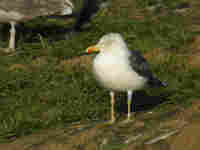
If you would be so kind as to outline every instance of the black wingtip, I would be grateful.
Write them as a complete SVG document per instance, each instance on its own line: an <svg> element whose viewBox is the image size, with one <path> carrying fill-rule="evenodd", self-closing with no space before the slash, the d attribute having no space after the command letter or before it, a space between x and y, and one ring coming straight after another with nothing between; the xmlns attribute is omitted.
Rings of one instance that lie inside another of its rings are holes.
<svg viewBox="0 0 200 150"><path fill-rule="evenodd" d="M168 85L168 83L166 82L161 82L161 83L163 87L167 87Z"/></svg>
<svg viewBox="0 0 200 150"><path fill-rule="evenodd" d="M158 79L154 77L153 76L150 80L149 78L148 84L152 87L158 88L161 87L167 87L168 85L168 83L167 82L163 82Z"/></svg>

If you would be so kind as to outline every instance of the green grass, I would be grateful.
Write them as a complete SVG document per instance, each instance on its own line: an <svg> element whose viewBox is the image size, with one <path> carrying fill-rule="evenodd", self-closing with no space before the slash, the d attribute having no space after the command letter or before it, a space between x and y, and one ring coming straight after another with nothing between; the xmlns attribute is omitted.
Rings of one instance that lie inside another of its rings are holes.
<svg viewBox="0 0 200 150"><path fill-rule="evenodd" d="M185 17L178 15L174 12L174 6L184 2L183 0L172 1L169 0L163 4L167 9L160 9L158 14L154 12L150 13L145 10L150 5L157 1L139 1L125 0L127 4L119 0L112 2L109 8L100 11L89 25L89 30L81 33L70 40L59 40L52 42L53 37L57 35L52 31L51 36L41 36L36 33L29 33L23 34L17 44L18 46L16 55L10 56L0 55L0 141L4 141L13 136L17 137L35 132L41 129L58 127L76 121L108 119L110 106L109 96L108 92L97 83L90 71L83 67L77 66L70 67L66 70L58 67L62 60L74 57L91 45L96 43L102 35L111 32L118 32L122 34L127 42L130 49L139 49L143 53L148 53L155 49L161 49L161 52L169 54L169 57L165 58L164 62L151 59L150 63L155 74L169 83L169 87L165 89L150 89L146 91L151 95L159 96L166 93L168 101L157 107L157 110L162 111L173 105L178 105L183 104L188 106L192 100L198 100L200 97L200 69L196 69L188 68L186 57L180 57L181 54L188 54L190 49L187 49L193 38L198 33L193 33L188 31L185 24ZM51 26L55 25L55 21L49 21L49 24L36 18L33 22L25 23L26 28L36 28L40 24ZM32 62L38 58L42 58L46 61L37 67ZM15 64L22 64L25 68L10 69ZM57 21L56 24L59 28L64 27L66 23ZM135 14L142 14L143 19L134 19ZM1 42L5 48L7 43ZM138 8L133 10L135 3ZM26 41L26 37L31 40Z"/></svg>

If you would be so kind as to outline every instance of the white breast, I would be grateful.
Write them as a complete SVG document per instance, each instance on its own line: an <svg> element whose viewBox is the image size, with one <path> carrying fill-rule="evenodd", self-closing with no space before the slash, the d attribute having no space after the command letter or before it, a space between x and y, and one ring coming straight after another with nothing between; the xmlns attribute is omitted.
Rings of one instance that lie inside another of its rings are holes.
<svg viewBox="0 0 200 150"><path fill-rule="evenodd" d="M101 53L99 55L98 54L94 60L93 68L94 66L94 72L98 80L102 83L104 87L115 90L121 91L134 90L132 91L137 90L141 88L145 85L146 79L141 76L140 76L133 70L129 64L128 56L126 55L114 55L111 53L107 54Z"/></svg>
<svg viewBox="0 0 200 150"><path fill-rule="evenodd" d="M20 20L25 16L17 12L10 10L12 11L7 11L0 9L0 22L7 22L5 23L12 21L18 21Z"/></svg>

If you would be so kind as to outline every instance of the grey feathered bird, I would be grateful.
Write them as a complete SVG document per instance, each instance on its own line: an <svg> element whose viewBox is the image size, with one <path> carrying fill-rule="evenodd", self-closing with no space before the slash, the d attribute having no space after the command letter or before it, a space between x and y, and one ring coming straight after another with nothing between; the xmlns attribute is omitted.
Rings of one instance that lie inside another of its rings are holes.
<svg viewBox="0 0 200 150"><path fill-rule="evenodd" d="M128 95L128 114L127 121L130 121L131 105L132 96L133 92L142 88L146 85L149 85L153 87L163 87L167 86L167 83L161 81L154 76L149 67L148 63L142 55L137 51L130 51L127 46L121 35L117 33L111 33L102 37L98 43L94 46L87 48L87 53L95 52L99 51L100 52L95 58L93 62L93 67L94 73L97 79L102 85L110 90L111 102L111 122L115 122L114 110L114 106L115 100L114 95L114 91L127 91Z"/></svg>
<svg viewBox="0 0 200 150"><path fill-rule="evenodd" d="M10 29L10 33L9 48L4 51L9 52L11 52L15 50L15 36L16 32L15 25L20 22L24 22L39 16L43 16L60 15L62 16L71 15L76 18L76 21L72 28L72 31L80 30L80 27L85 23L89 21L92 14L96 12L98 10L97 1L98 0L84 0L84 5L80 11L81 12L76 13L76 15L72 15L72 11L74 7L71 1L69 0L0 0L0 23L10 23L11 27Z"/></svg>

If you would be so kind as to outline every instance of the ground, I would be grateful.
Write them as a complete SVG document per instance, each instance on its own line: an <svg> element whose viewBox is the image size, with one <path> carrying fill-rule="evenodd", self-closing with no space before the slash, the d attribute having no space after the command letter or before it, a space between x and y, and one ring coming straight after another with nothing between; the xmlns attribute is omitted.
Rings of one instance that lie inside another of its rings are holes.
<svg viewBox="0 0 200 150"><path fill-rule="evenodd" d="M71 150L75 149L96 150L118 149L127 150L174 150L178 149L187 150L198 150L200 145L199 142L200 134L198 131L200 128L200 102L192 104L189 109L184 109L181 107L171 108L167 111L163 113L157 112L153 112L139 113L136 118L137 118L136 122L127 124L124 124L122 120L120 120L116 123L112 125L105 125L105 122L94 121L92 122L76 122L72 124L69 124L63 128L59 128L46 130L43 130L38 133L16 139L12 139L9 143L0 144L1 148L5 150L30 150L34 149L43 150L66 150L64 149ZM143 120L148 120L148 123L147 123Z"/></svg>
<svg viewBox="0 0 200 150"><path fill-rule="evenodd" d="M185 1L187 0L166 1L146 0L142 1L134 0L115 0L93 17L92 21L84 27L83 32L78 33L68 40L63 40L63 28L69 28L75 20L67 20L69 21L41 18L37 18L29 22L24 23L24 27L18 34L17 48L15 53L10 54L0 53L0 147L10 150L37 149L43 150L48 149L89 149L119 149L126 150L130 149L163 150L167 149L171 150L178 149L195 150L198 145L199 133L194 131L199 131L200 81L200 28L199 15L200 2L197 0ZM137 49L141 51L150 64L154 73L162 80L167 81L169 85L167 88L155 89L147 89L139 91L134 94L132 107L136 115L136 121L129 124L121 124L122 120L126 117L127 109L126 98L125 93L117 93L117 103L116 107L117 123L111 126L104 126L103 122L110 119L110 104L108 91L102 88L96 81L91 72L91 61L94 56L80 56L88 46L96 43L101 36L110 32L118 32L122 34L128 44L130 49ZM2 40L0 41L1 47L7 47L7 35L2 34ZM5 31L9 29L5 26Z"/></svg>

